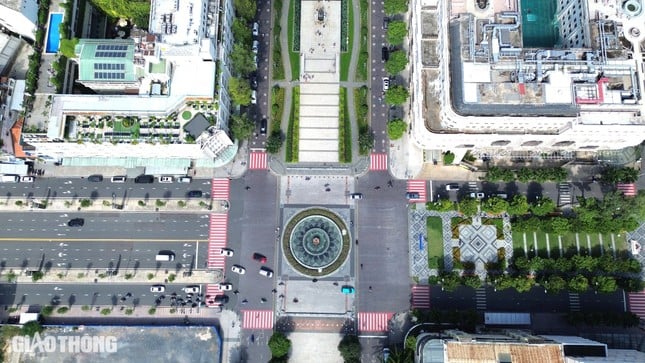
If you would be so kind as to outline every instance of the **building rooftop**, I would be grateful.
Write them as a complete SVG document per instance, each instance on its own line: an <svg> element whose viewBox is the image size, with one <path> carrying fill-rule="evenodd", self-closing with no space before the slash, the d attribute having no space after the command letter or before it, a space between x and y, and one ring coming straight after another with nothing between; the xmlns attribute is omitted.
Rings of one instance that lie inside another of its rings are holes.
<svg viewBox="0 0 645 363"><path fill-rule="evenodd" d="M503 362L524 363L544 362L555 363L564 363L564 359L562 350L560 346L556 344L535 344L484 342L469 343L461 342L446 342L446 350L447 362L453 363L464 362L493 363Z"/></svg>
<svg viewBox="0 0 645 363"><path fill-rule="evenodd" d="M207 0L157 0L152 2L150 13L149 31L152 33L158 34L162 42L175 45L192 44L198 43L206 35L206 24Z"/></svg>
<svg viewBox="0 0 645 363"><path fill-rule="evenodd" d="M133 39L81 39L76 46L75 51L79 59L79 81L121 82L135 82L137 78L134 67L134 62L135 44Z"/></svg>

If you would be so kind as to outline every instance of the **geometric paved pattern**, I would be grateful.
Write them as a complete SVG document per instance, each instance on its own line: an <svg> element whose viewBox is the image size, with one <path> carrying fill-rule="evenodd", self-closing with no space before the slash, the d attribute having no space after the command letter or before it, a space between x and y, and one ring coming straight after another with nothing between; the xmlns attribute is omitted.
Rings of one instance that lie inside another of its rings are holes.
<svg viewBox="0 0 645 363"><path fill-rule="evenodd" d="M208 252L208 260L207 267L210 269L220 269L224 271L226 267L225 256L221 255L219 251L227 246L227 228L228 214L211 213L210 216L209 237Z"/></svg>
<svg viewBox="0 0 645 363"><path fill-rule="evenodd" d="M372 171L377 171L388 170L387 159L387 154L385 153L372 153L370 156L370 166L369 170Z"/></svg>
<svg viewBox="0 0 645 363"><path fill-rule="evenodd" d="M267 153L264 151L252 151L250 154L250 158L249 169L252 170L266 170L267 168Z"/></svg>
<svg viewBox="0 0 645 363"><path fill-rule="evenodd" d="M635 314L641 318L641 319L645 319L645 290L639 292L629 293L628 296L629 311Z"/></svg>
<svg viewBox="0 0 645 363"><path fill-rule="evenodd" d="M462 261L480 262L485 264L489 262L497 262L497 251L496 246L497 232L495 226L479 224L480 218L474 217L471 225L465 225L459 226L459 238L460 254Z"/></svg>
<svg viewBox="0 0 645 363"><path fill-rule="evenodd" d="M229 200L230 184L230 179L226 178L214 178L212 181L211 199L216 200Z"/></svg>
<svg viewBox="0 0 645 363"><path fill-rule="evenodd" d="M430 287L427 285L414 285L412 288L412 309L417 308L430 309Z"/></svg>
<svg viewBox="0 0 645 363"><path fill-rule="evenodd" d="M407 192L414 192L419 193L419 198L413 199L409 199L409 203L415 203L419 202L421 203L425 203L427 199L426 192L426 180L407 180Z"/></svg>
<svg viewBox="0 0 645 363"><path fill-rule="evenodd" d="M242 310L243 318L242 329L273 329L273 314L274 314L272 310Z"/></svg>
<svg viewBox="0 0 645 363"><path fill-rule="evenodd" d="M361 332L387 332L388 328L388 324L394 313L386 312L358 312L358 330Z"/></svg>

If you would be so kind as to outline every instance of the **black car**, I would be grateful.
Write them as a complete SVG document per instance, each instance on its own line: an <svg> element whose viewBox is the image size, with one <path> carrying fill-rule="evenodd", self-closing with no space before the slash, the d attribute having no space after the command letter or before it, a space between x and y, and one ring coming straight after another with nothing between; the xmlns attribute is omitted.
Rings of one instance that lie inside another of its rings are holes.
<svg viewBox="0 0 645 363"><path fill-rule="evenodd" d="M82 218L74 218L69 221L68 224L69 227L82 227L84 224L84 219Z"/></svg>
<svg viewBox="0 0 645 363"><path fill-rule="evenodd" d="M152 175L140 175L135 178L135 183L153 183L154 179L154 176Z"/></svg>
<svg viewBox="0 0 645 363"><path fill-rule="evenodd" d="M256 77L255 75L250 78L250 85L252 90L257 90L258 86L258 84L257 75Z"/></svg>
<svg viewBox="0 0 645 363"><path fill-rule="evenodd" d="M220 304L224 304L228 303L229 299L230 298L226 295L218 295L214 297L214 302Z"/></svg>
<svg viewBox="0 0 645 363"><path fill-rule="evenodd" d="M389 49L386 47L382 47L382 60L384 61L388 61L389 59Z"/></svg>
<svg viewBox="0 0 645 363"><path fill-rule="evenodd" d="M91 182L102 182L103 180L103 176L98 174L94 174L96 175L91 175L88 177L88 181Z"/></svg>
<svg viewBox="0 0 645 363"><path fill-rule="evenodd" d="M190 197L194 198L198 198L202 197L203 193L202 191L198 190L190 190L192 191L188 191L187 196Z"/></svg>
<svg viewBox="0 0 645 363"><path fill-rule="evenodd" d="M267 131L267 119L265 118L263 118L260 123L260 134L265 135L266 135Z"/></svg>

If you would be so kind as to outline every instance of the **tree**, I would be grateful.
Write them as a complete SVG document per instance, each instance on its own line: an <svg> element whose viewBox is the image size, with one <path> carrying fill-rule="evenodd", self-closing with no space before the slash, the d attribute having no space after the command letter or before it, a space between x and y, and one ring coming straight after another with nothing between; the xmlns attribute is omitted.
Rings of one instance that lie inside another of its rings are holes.
<svg viewBox="0 0 645 363"><path fill-rule="evenodd" d="M229 82L228 89L232 102L238 105L246 106L250 104L251 100L251 89L249 81L245 79L234 77L230 77Z"/></svg>
<svg viewBox="0 0 645 363"><path fill-rule="evenodd" d="M253 54L251 49L240 43L235 43L230 55L230 61L232 70L235 75L246 76L252 72L256 70L256 65L253 59Z"/></svg>
<svg viewBox="0 0 645 363"><path fill-rule="evenodd" d="M455 290L461 285L461 279L459 275L457 273L453 272L445 272L447 273L442 273L441 278L441 283L442 289L446 291L451 292Z"/></svg>
<svg viewBox="0 0 645 363"><path fill-rule="evenodd" d="M401 138L407 129L407 125L406 122L400 119L396 119L392 120L387 123L387 127L388 137L392 140L396 140Z"/></svg>
<svg viewBox="0 0 645 363"><path fill-rule="evenodd" d="M443 198L433 202L427 202L426 205L426 209L430 210L441 211L450 211L455 209L455 203L449 199Z"/></svg>
<svg viewBox="0 0 645 363"><path fill-rule="evenodd" d="M66 39L62 38L60 42L60 46L59 51L62 55L69 59L74 58L76 57L75 50L75 46L78 44L79 40L78 38Z"/></svg>
<svg viewBox="0 0 645 363"><path fill-rule="evenodd" d="M279 130L275 131L273 131L268 138L266 143L266 147L265 147L267 152L273 154L277 153L280 149L283 143L284 139L282 132Z"/></svg>
<svg viewBox="0 0 645 363"><path fill-rule="evenodd" d="M610 167L602 171L602 181L613 184L618 183L631 183L635 182L638 178L638 171L635 169L627 167L619 168L614 167Z"/></svg>
<svg viewBox="0 0 645 363"><path fill-rule="evenodd" d="M407 24L402 21L397 20L389 22L387 31L386 38L389 43L393 45L398 45L402 43L404 39L407 35Z"/></svg>
<svg viewBox="0 0 645 363"><path fill-rule="evenodd" d="M576 275L570 280L569 281L568 285L569 289L575 292L581 293L587 291L588 287L588 282L587 278L581 275Z"/></svg>
<svg viewBox="0 0 645 363"><path fill-rule="evenodd" d="M271 351L272 357L279 358L287 356L291 347L291 342L283 333L275 331L271 337L268 342L268 345Z"/></svg>
<svg viewBox="0 0 645 363"><path fill-rule="evenodd" d="M530 270L531 266L530 262L526 257L522 256L519 256L514 258L513 264L518 271L524 273L528 272Z"/></svg>
<svg viewBox="0 0 645 363"><path fill-rule="evenodd" d="M399 13L403 13L407 12L408 8L408 0L385 0L383 4L384 6L384 12L388 15L393 15Z"/></svg>
<svg viewBox="0 0 645 363"><path fill-rule="evenodd" d="M232 115L229 124L230 129L234 137L239 140L244 140L250 137L253 133L255 129L255 123L245 114L240 114L236 115Z"/></svg>
<svg viewBox="0 0 645 363"><path fill-rule="evenodd" d="M454 162L455 158L455 154L449 151L446 151L443 155L443 164L446 165L450 165Z"/></svg>
<svg viewBox="0 0 645 363"><path fill-rule="evenodd" d="M359 147L360 153L361 155L365 155L369 153L370 151L374 146L374 137L373 133L369 130L364 131L366 132L360 132L359 137Z"/></svg>
<svg viewBox="0 0 645 363"><path fill-rule="evenodd" d="M537 199L535 203L531 204L530 209L531 213L537 216L544 216L554 211L556 207L554 201L546 197L542 197Z"/></svg>
<svg viewBox="0 0 645 363"><path fill-rule="evenodd" d="M598 292L605 293L611 293L617 290L618 287L615 278L608 276L597 276L592 279L592 285Z"/></svg>
<svg viewBox="0 0 645 363"><path fill-rule="evenodd" d="M247 22L251 22L255 18L257 10L257 4L255 0L234 0L233 2L235 10L238 16L244 18Z"/></svg>
<svg viewBox="0 0 645 363"><path fill-rule="evenodd" d="M231 27L235 41L248 47L252 46L251 45L252 39L252 34L251 30L244 18L235 18Z"/></svg>
<svg viewBox="0 0 645 363"><path fill-rule="evenodd" d="M529 204L526 196L522 195L515 195L509 204L507 211L511 215L524 215L528 213L529 209Z"/></svg>
<svg viewBox="0 0 645 363"><path fill-rule="evenodd" d="M458 202L458 208L464 215L468 216L472 216L478 213L479 202L477 199L471 198L465 198Z"/></svg>
<svg viewBox="0 0 645 363"><path fill-rule="evenodd" d="M409 92L405 87L397 85L390 88L385 92L385 102L390 105L400 105L406 102L409 96Z"/></svg>
<svg viewBox="0 0 645 363"><path fill-rule="evenodd" d="M578 271L585 270L588 272L594 271L598 265L598 260L590 255L584 256L578 255L574 255L571 259L574 269Z"/></svg>
<svg viewBox="0 0 645 363"><path fill-rule="evenodd" d="M498 181L510 182L515 180L515 175L512 171L508 169L504 169L494 166L489 168L484 180L493 182Z"/></svg>
<svg viewBox="0 0 645 363"><path fill-rule="evenodd" d="M485 211L495 214L497 214L507 210L509 206L508 202L502 198L495 196L490 198L489 198L483 202L482 207Z"/></svg>
<svg viewBox="0 0 645 363"><path fill-rule="evenodd" d="M569 219L561 217L554 217L549 220L549 230L553 233L560 234L564 234L570 231L571 225Z"/></svg>
<svg viewBox="0 0 645 363"><path fill-rule="evenodd" d="M530 289L534 286L534 282L533 279L523 275L519 275L521 276L514 277L513 280L513 286L516 290L517 292L521 293L530 291Z"/></svg>
<svg viewBox="0 0 645 363"><path fill-rule="evenodd" d="M468 275L462 277L462 284L465 286L472 287L470 288L476 289L480 287L482 283L480 278L476 275Z"/></svg>
<svg viewBox="0 0 645 363"><path fill-rule="evenodd" d="M550 293L556 294L567 288L567 283L561 276L553 275L541 281L542 286Z"/></svg>
<svg viewBox="0 0 645 363"><path fill-rule="evenodd" d="M37 321L29 321L22 326L21 331L23 335L27 335L31 337L32 337L37 333L41 333L44 329L41 324Z"/></svg>
<svg viewBox="0 0 645 363"><path fill-rule="evenodd" d="M356 335L345 335L339 344L338 349L345 363L359 363L361 359L361 347L359 339Z"/></svg>
<svg viewBox="0 0 645 363"><path fill-rule="evenodd" d="M385 65L386 72L391 75L395 75L399 73L405 69L408 63L408 56L404 50L398 50L390 53L389 58Z"/></svg>

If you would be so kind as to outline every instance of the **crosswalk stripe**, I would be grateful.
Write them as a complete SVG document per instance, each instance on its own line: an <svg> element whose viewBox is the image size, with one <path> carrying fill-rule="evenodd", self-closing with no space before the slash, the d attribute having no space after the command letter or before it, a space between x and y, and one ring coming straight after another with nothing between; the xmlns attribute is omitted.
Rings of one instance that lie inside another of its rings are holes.
<svg viewBox="0 0 645 363"><path fill-rule="evenodd" d="M268 166L267 157L267 153L263 151L252 151L250 154L249 159L250 157L249 168L251 170L266 170Z"/></svg>
<svg viewBox="0 0 645 363"><path fill-rule="evenodd" d="M388 329L388 324L394 313L388 312L359 312L358 317L358 330L362 332L386 332Z"/></svg>
<svg viewBox="0 0 645 363"><path fill-rule="evenodd" d="M210 216L209 237L208 254L207 259L209 268L216 269L225 269L225 257L220 255L220 249L226 247L227 243L227 230L228 214L220 214L212 213Z"/></svg>
<svg viewBox="0 0 645 363"><path fill-rule="evenodd" d="M645 290L635 293L629 293L628 298L629 310L633 313L640 317L641 319L645 319Z"/></svg>
<svg viewBox="0 0 645 363"><path fill-rule="evenodd" d="M269 310L242 310L243 316L242 329L273 329L274 324L273 319L273 311Z"/></svg>
<svg viewBox="0 0 645 363"><path fill-rule="evenodd" d="M419 199L409 199L409 202L413 203L420 202L427 202L426 188L427 184L425 180L407 180L407 192L414 192L419 193Z"/></svg>
<svg viewBox="0 0 645 363"><path fill-rule="evenodd" d="M370 170L373 171L377 171L388 170L387 159L387 154L383 153L372 153L370 156Z"/></svg>
<svg viewBox="0 0 645 363"><path fill-rule="evenodd" d="M425 309L430 308L430 287L422 285L416 285L412 287L412 308L423 308Z"/></svg>

